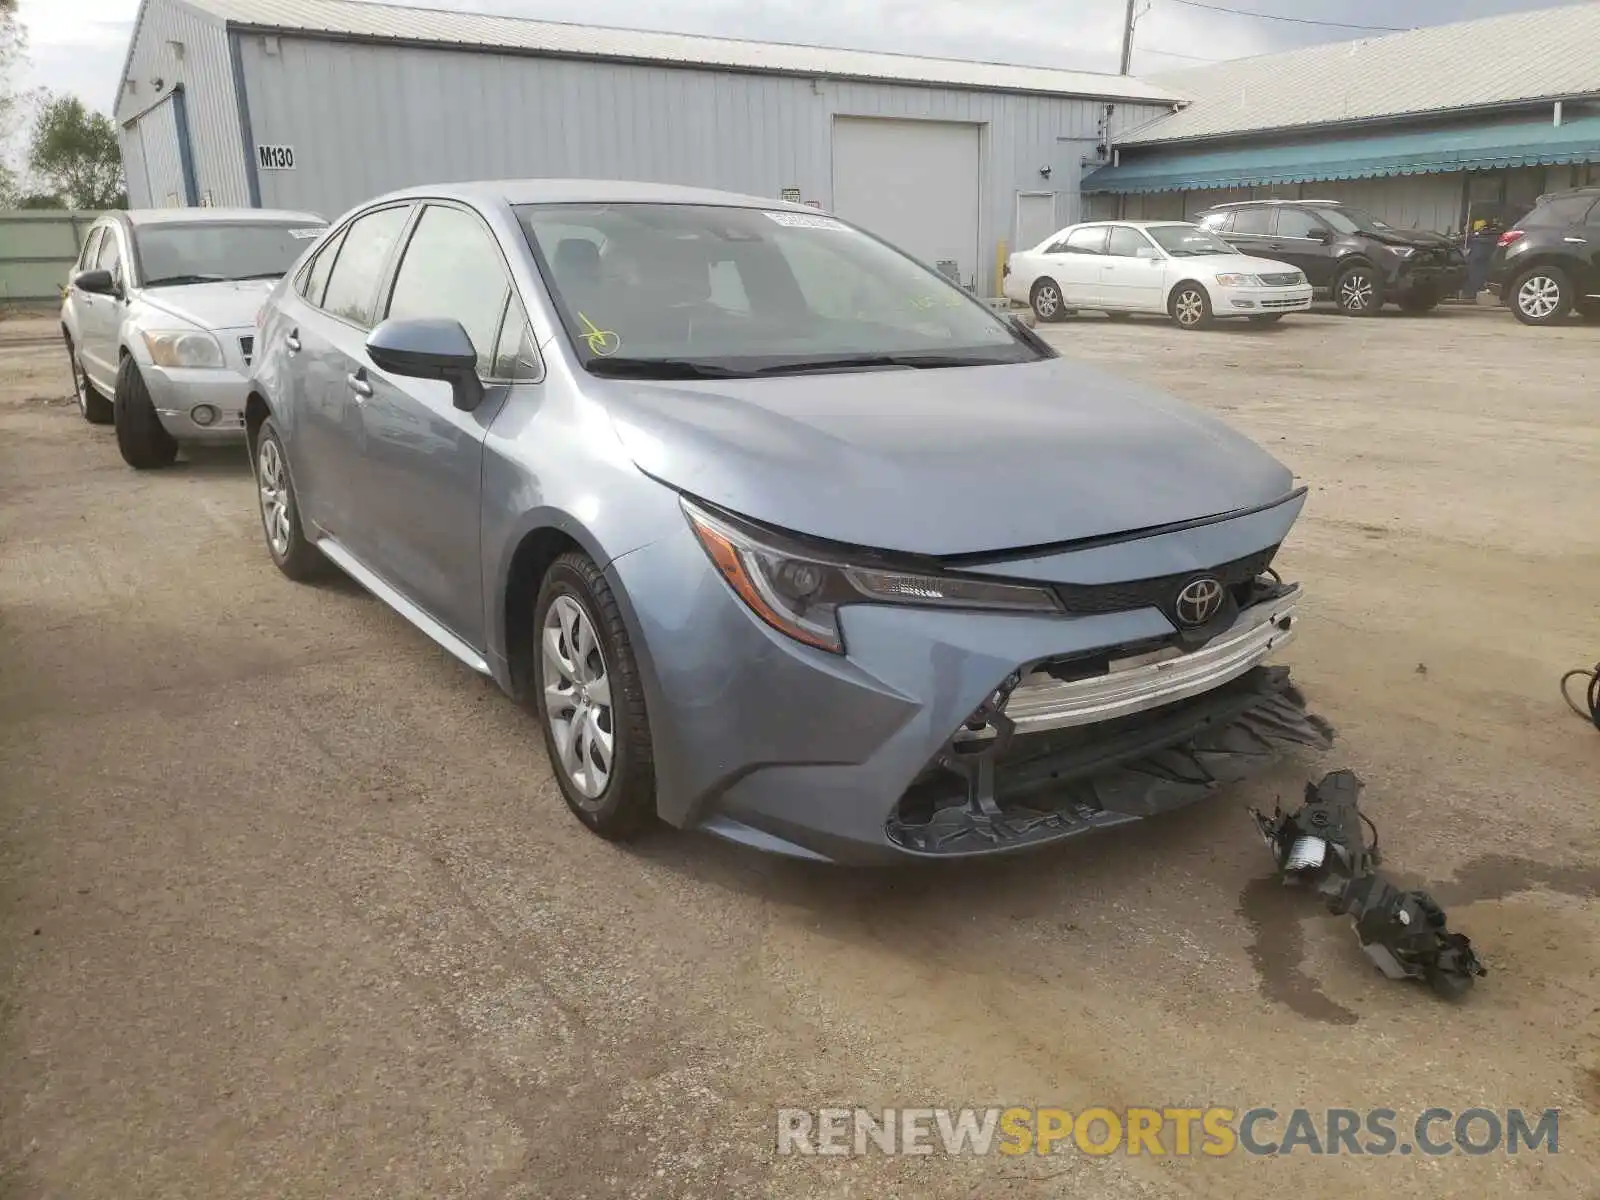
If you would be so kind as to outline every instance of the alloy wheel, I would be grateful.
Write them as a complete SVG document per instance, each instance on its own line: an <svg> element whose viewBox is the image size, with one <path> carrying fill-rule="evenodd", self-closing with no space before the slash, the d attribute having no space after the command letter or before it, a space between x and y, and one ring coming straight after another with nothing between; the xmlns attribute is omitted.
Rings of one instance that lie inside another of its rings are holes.
<svg viewBox="0 0 1600 1200"><path fill-rule="evenodd" d="M1042 318L1047 320L1055 316L1061 304L1061 298L1055 287L1049 284L1043 284L1035 291L1035 311Z"/></svg>
<svg viewBox="0 0 1600 1200"><path fill-rule="evenodd" d="M1346 275L1340 284L1338 300L1340 307L1350 312L1364 312L1371 306L1374 298L1374 287L1371 278L1363 272L1353 271Z"/></svg>
<svg viewBox="0 0 1600 1200"><path fill-rule="evenodd" d="M1174 314L1179 324L1190 328L1200 323L1204 315L1204 297L1194 289L1184 289L1174 300Z"/></svg>
<svg viewBox="0 0 1600 1200"><path fill-rule="evenodd" d="M1547 275L1535 274L1524 280L1517 293L1516 302L1521 312L1527 317L1538 320L1548 319L1557 309L1561 302L1561 286L1559 281Z"/></svg>
<svg viewBox="0 0 1600 1200"><path fill-rule="evenodd" d="M614 762L614 719L610 681L604 654L587 613L571 595L557 595L548 608L541 633L543 663L544 713L556 748L558 765L584 798L597 803L611 779Z"/></svg>
<svg viewBox="0 0 1600 1200"><path fill-rule="evenodd" d="M274 438L262 438L257 458L261 513L265 531L272 553L280 560L288 554L291 528L290 524L288 482L281 449Z"/></svg>

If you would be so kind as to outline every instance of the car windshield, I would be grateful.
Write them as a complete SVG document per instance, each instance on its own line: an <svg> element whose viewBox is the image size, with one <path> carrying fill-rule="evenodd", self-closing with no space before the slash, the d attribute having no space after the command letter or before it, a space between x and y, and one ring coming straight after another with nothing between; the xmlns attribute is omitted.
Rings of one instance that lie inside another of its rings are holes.
<svg viewBox="0 0 1600 1200"><path fill-rule="evenodd" d="M948 280L863 232L820 212L681 204L595 203L521 206L516 210L577 351L591 373L649 378L716 377L898 367L947 367L1032 361L1050 353Z"/></svg>
<svg viewBox="0 0 1600 1200"><path fill-rule="evenodd" d="M1148 227L1147 232L1168 254L1177 257L1237 253L1234 249L1210 232L1195 225L1174 224Z"/></svg>
<svg viewBox="0 0 1600 1200"><path fill-rule="evenodd" d="M1350 208L1318 208L1316 213L1341 233L1361 232L1366 233L1374 233L1390 231L1391 227L1362 210Z"/></svg>
<svg viewBox="0 0 1600 1200"><path fill-rule="evenodd" d="M216 281L275 278L285 274L324 227L304 224L198 222L191 224L155 224L136 227L134 237L144 285L154 287Z"/></svg>

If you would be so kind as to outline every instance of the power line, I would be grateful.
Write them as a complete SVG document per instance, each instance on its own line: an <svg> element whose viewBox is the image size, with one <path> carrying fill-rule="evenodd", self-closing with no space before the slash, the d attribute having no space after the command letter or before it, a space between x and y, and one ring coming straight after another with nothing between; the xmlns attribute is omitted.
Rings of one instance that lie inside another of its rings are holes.
<svg viewBox="0 0 1600 1200"><path fill-rule="evenodd" d="M1398 32L1406 31L1406 27L1396 27L1346 23L1342 22L1286 16L1263 12L1239 9L1206 3L1195 0L1172 0L1172 2L1199 9L1245 17L1297 24L1365 31Z"/></svg>

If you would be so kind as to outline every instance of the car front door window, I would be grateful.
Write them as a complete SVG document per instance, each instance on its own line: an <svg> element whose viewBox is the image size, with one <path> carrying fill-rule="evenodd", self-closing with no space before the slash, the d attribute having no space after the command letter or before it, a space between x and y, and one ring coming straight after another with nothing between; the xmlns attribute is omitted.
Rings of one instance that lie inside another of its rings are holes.
<svg viewBox="0 0 1600 1200"><path fill-rule="evenodd" d="M509 289L506 267L496 244L478 217L460 209L432 204L423 211L397 271L386 315L390 319L446 318L460 321L478 354L480 376L491 376L499 328Z"/></svg>

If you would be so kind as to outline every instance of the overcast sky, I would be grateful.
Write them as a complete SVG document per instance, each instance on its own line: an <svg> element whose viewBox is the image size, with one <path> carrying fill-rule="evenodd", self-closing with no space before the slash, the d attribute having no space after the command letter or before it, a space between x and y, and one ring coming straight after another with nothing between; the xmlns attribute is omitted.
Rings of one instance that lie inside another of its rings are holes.
<svg viewBox="0 0 1600 1200"><path fill-rule="evenodd" d="M659 0L653 27L682 32L1116 72L1125 0ZM29 32L32 64L28 84L77 93L91 106L108 111L140 0L21 0L20 14ZM1151 74L1196 65L1202 59L1225 59L1320 42L1382 34L1229 15L1173 0L1137 0L1144 13L1137 26L1134 74ZM1551 0L1205 0L1210 4L1300 18L1384 26L1436 24L1505 12L1551 6ZM645 20L637 0L588 0L579 8L552 0L428 0L424 5L636 28Z"/></svg>

